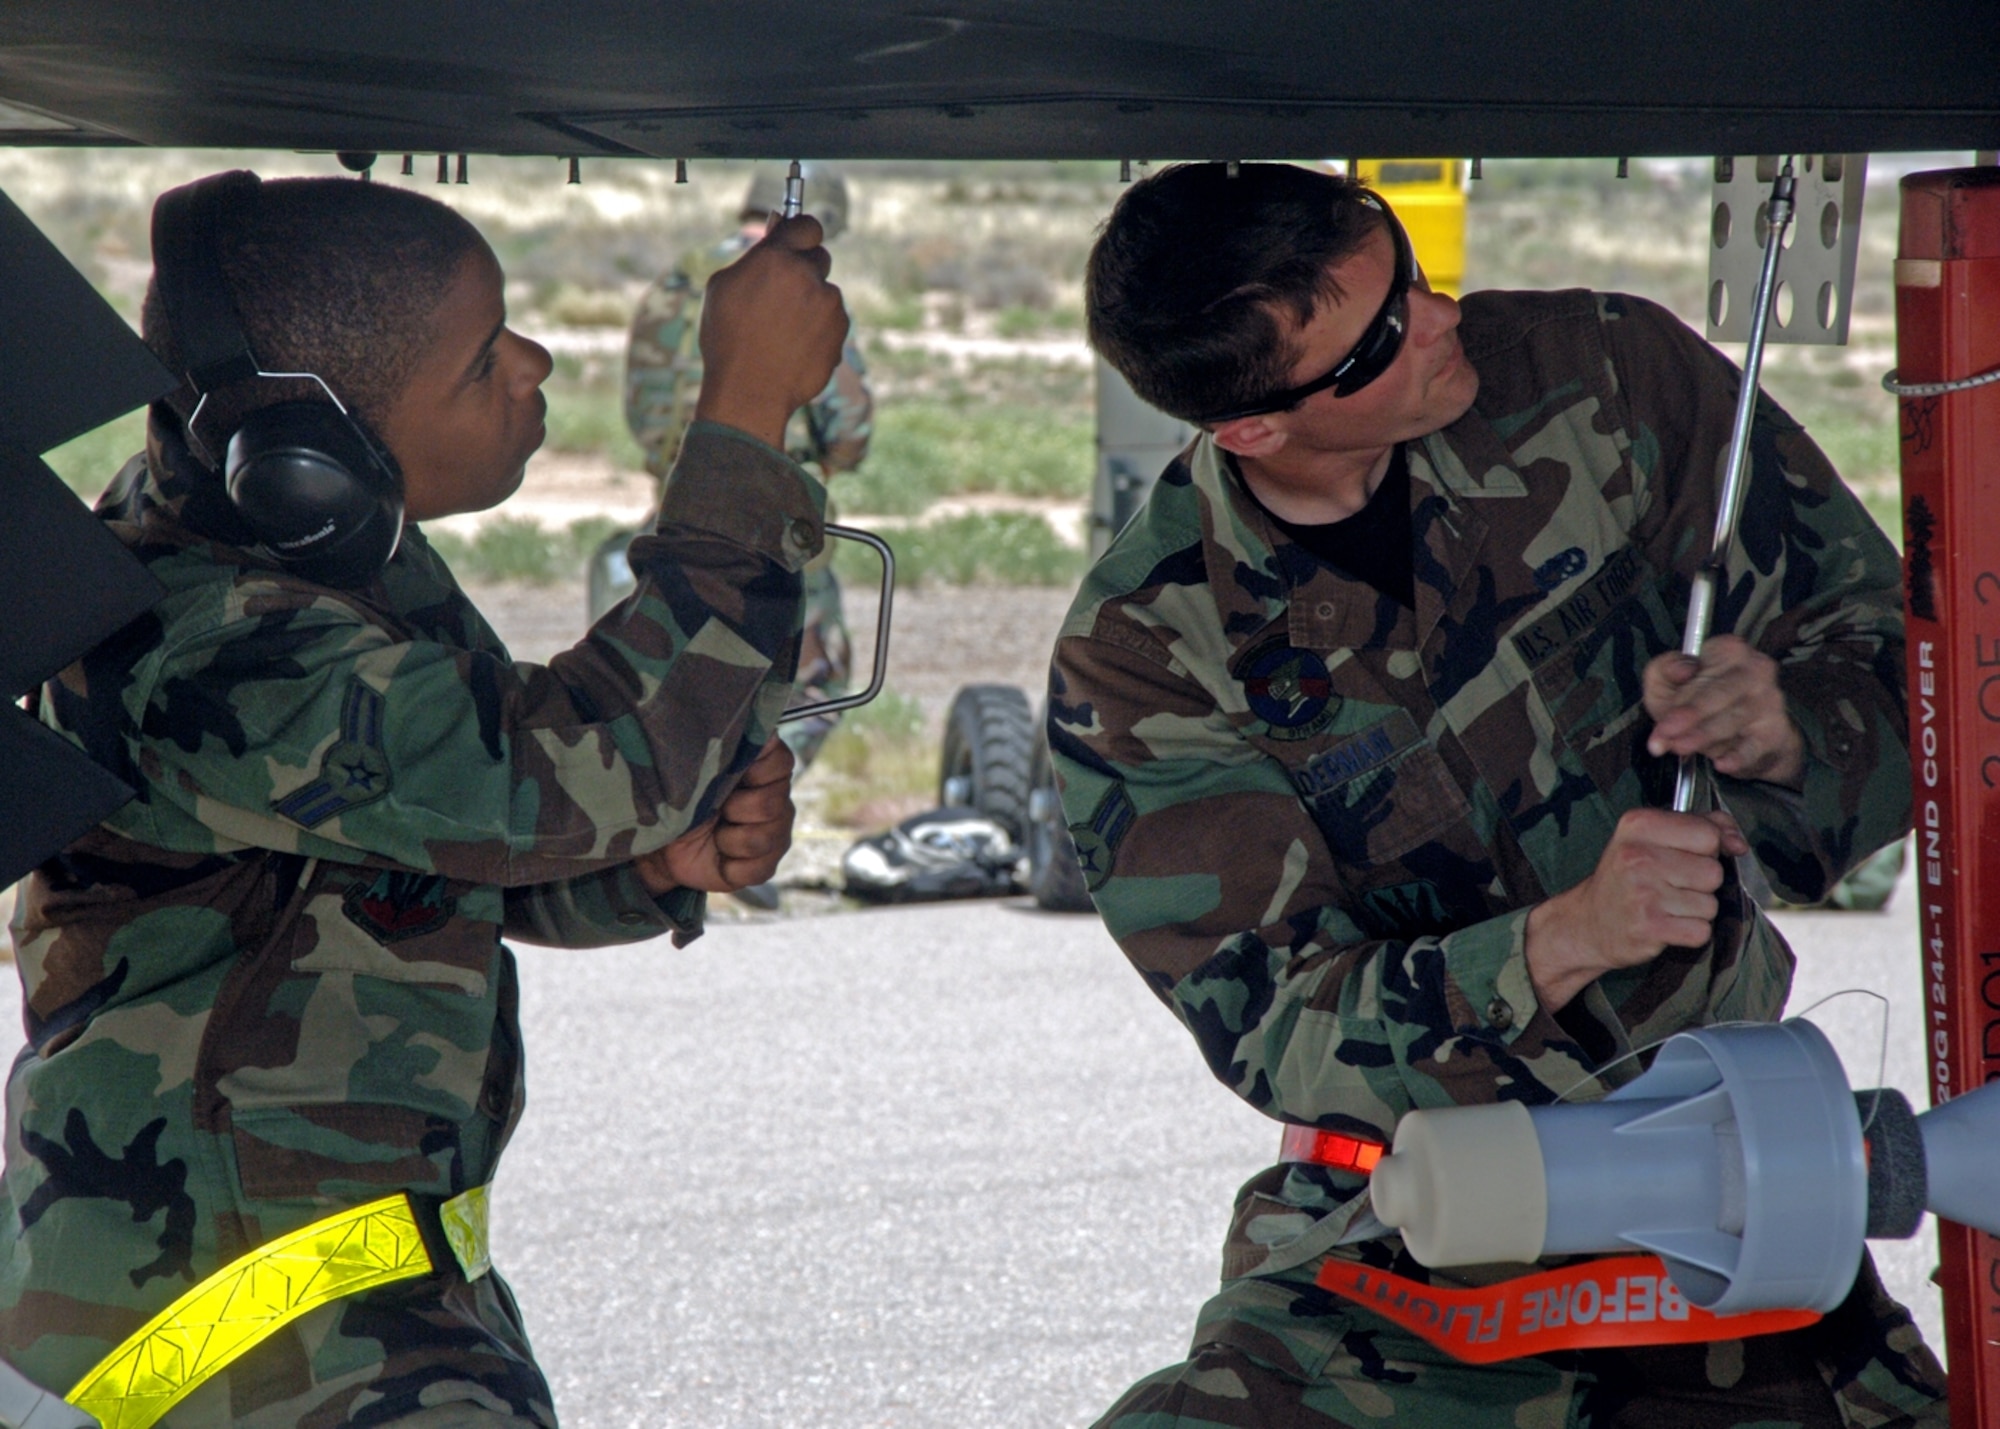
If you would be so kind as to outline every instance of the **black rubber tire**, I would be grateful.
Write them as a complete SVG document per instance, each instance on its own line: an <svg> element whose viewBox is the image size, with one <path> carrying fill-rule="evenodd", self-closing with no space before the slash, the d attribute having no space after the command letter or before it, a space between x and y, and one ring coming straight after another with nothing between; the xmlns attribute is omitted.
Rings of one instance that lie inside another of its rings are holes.
<svg viewBox="0 0 2000 1429"><path fill-rule="evenodd" d="M1077 860L1075 846L1062 812L1047 744L1045 720L1038 722L1032 780L1031 807L1038 802L1045 806L1041 818L1031 817L1026 839L1029 864L1029 891L1038 907L1050 912L1095 912L1094 906Z"/></svg>
<svg viewBox="0 0 2000 1429"><path fill-rule="evenodd" d="M962 687L955 696L945 722L939 784L940 805L952 803L946 791L955 778L965 781L970 793L957 804L971 808L1003 827L1018 845L1026 833L1036 735L1032 709L1025 692L1009 684L976 684Z"/></svg>

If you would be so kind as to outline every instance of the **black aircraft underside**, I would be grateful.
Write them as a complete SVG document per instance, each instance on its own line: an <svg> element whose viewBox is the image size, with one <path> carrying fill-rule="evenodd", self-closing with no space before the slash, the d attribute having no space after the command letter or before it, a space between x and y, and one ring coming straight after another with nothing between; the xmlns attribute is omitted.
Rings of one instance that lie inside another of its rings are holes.
<svg viewBox="0 0 2000 1429"><path fill-rule="evenodd" d="M2000 32L1992 0L1886 5L1879 0L1720 4L1662 0L946 0L928 4L809 0L369 0L337 5L241 0L8 0L0 9L0 144L128 144L333 150L790 158L1291 157L1322 154L1607 155L1991 148L2000 134Z"/></svg>

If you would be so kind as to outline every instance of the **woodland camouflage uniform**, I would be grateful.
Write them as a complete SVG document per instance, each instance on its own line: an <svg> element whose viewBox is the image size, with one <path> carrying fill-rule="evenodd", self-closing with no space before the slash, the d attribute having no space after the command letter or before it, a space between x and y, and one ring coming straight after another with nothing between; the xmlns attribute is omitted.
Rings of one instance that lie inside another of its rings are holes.
<svg viewBox="0 0 2000 1429"><path fill-rule="evenodd" d="M1620 1055L1695 1024L1778 1017L1789 989L1793 954L1732 876L1720 892L1714 942L1601 977L1555 1016L1539 1006L1523 953L1527 910L1590 875L1623 811L1668 803L1673 761L1648 756L1639 676L1650 658L1678 647L1691 573L1706 554L1738 383L1736 370L1663 309L1636 298L1583 293L1470 295L1459 334L1482 382L1473 410L1409 447L1416 610L1322 563L1279 533L1205 436L1169 467L1145 509L1095 567L1063 626L1051 675L1050 737L1069 823L1101 915L1150 986L1187 1026L1217 1078L1270 1117L1387 1142L1409 1109L1601 1095L1642 1069ZM1328 1252L1438 1283L1490 1282L1524 1271L1426 1272L1393 1236L1334 1247L1367 1207L1358 1176L1294 1163L1262 1172L1239 1193L1218 1295L1202 1313L1189 1361L1141 1382L1104 1421L1119 1426L1442 1426L1876 1424L1943 1421L1943 1376L1906 1314L1865 1270L1848 1305L1809 1330L1709 1346L1588 1352L1469 1368L1311 1282ZM1754 472L1716 623L1770 653L1808 756L1803 793L1719 777L1713 783L1783 899L1816 902L1848 867L1906 830L1911 811L1897 555L1797 424L1764 399L1753 432Z"/></svg>
<svg viewBox="0 0 2000 1429"><path fill-rule="evenodd" d="M742 255L751 242L740 234L691 255L648 287L635 313L628 338L625 404L627 425L644 453L647 468L664 487L684 433L692 421L703 373L697 339L707 278ZM872 431L872 405L863 357L851 337L825 390L791 419L785 436L788 454L826 479L858 466L866 455ZM800 703L847 694L852 660L851 642L829 548L806 571L806 617L798 679ZM781 727L781 735L803 765L808 765L839 720L835 714L790 722Z"/></svg>
<svg viewBox="0 0 2000 1429"><path fill-rule="evenodd" d="M801 570L820 549L822 488L777 452L726 427L693 427L657 527L630 551L641 590L547 667L516 663L414 527L379 580L353 593L303 583L236 548L219 487L156 422L151 458L126 468L99 511L168 590L162 604L44 688L42 719L137 788L137 799L29 879L15 928L29 1045L8 1079L6 1173L0 1195L0 1356L58 1393L188 1287L251 1249L345 1207L406 1190L423 1206L489 1182L524 1103L515 964L501 937L577 948L700 932L701 894L648 895L628 865L708 818L771 734L798 652ZM552 1426L551 1399L499 1274L468 1281L447 1259L441 1273L327 1305L267 1340L168 1415L170 1425L448 1422L481 1410Z"/></svg>

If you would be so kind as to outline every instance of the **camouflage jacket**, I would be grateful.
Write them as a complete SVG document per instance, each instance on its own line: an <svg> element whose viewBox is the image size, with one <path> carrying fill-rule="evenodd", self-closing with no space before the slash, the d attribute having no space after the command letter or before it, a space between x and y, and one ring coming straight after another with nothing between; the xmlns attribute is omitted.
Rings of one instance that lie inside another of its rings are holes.
<svg viewBox="0 0 2000 1429"><path fill-rule="evenodd" d="M1463 302L1462 340L1482 380L1476 406L1455 424L1409 445L1416 587L1414 611L1322 564L1278 533L1206 437L1171 464L1143 511L1091 572L1062 629L1051 672L1050 737L1065 808L1098 908L1131 960L1192 1033L1216 1077L1273 1118L1387 1140L1407 1109L1601 1092L1639 1070L1611 1060L1690 1024L1777 1016L1788 991L1792 954L1737 884L1726 884L1713 943L1600 978L1556 1017L1538 1005L1523 956L1527 909L1588 876L1624 810L1667 803L1673 768L1647 755L1639 673L1651 657L1678 647L1691 573L1707 553L1739 374L1669 313L1635 297L1480 293ZM1898 562L1893 549L1795 421L1760 401L1751 484L1716 628L1741 634L1780 661L1780 684L1809 751L1803 792L1725 779L1713 781L1783 898L1813 902L1850 866L1906 829L1910 810ZM1355 1177L1316 1168L1277 1166L1246 1185L1225 1259L1226 1276L1277 1270L1333 1243L1366 1205Z"/></svg>
<svg viewBox="0 0 2000 1429"><path fill-rule="evenodd" d="M545 667L516 663L415 528L380 578L354 593L305 584L232 546L221 491L164 438L108 492L99 512L167 587L165 602L44 688L42 718L137 788L139 797L29 880L14 929L29 1045L7 1081L9 1141L0 1204L0 1355L58 1390L195 1282L251 1248L344 1206L399 1190L444 1198L488 1181L524 1101L514 962L501 937L576 947L699 932L702 898L683 889L654 900L628 866L706 818L772 732L797 660L803 566L820 550L823 489L773 449L723 427L694 427L658 526L629 551L640 590ZM521 1359L497 1349L491 1324L468 1340L462 1323L425 1358L390 1332L319 1341L306 1383L399 1361L413 1409L425 1376L477 1380ZM492 1385L518 1407L536 1396Z"/></svg>
<svg viewBox="0 0 2000 1429"><path fill-rule="evenodd" d="M663 480L668 474L699 397L703 369L697 340L707 277L743 254L750 241L739 234L689 257L651 284L642 296L629 330L624 403L627 426L645 455L647 469ZM798 461L815 463L828 475L860 466L872 434L872 398L866 382L866 365L852 338L844 347L843 360L820 395L794 415L786 433L786 450Z"/></svg>

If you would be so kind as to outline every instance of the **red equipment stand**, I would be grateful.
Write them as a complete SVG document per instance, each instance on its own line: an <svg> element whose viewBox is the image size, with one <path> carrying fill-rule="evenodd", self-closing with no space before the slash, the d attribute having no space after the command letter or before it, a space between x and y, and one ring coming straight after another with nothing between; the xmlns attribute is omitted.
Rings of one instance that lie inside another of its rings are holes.
<svg viewBox="0 0 2000 1429"><path fill-rule="evenodd" d="M2000 1077L2000 381L1964 390L1900 398L1910 716L1930 1089L1933 1105ZM1902 181L1901 237L1896 272L1899 383L1906 385L1960 380L2000 367L2000 167L1915 173ZM1941 1221L1939 1237L1954 1429L1989 1429L2000 1424L2000 1239Z"/></svg>

